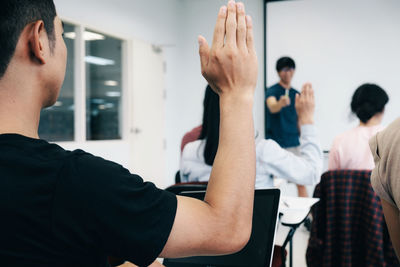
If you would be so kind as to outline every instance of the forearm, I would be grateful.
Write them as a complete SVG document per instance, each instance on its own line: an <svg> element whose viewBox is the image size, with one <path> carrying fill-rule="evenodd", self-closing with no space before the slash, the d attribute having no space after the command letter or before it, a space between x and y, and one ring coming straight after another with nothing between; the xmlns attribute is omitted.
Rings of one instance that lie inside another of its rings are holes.
<svg viewBox="0 0 400 267"><path fill-rule="evenodd" d="M269 103L269 105L267 102L267 107L272 114L278 113L282 110L282 106L278 103L280 102L275 102L277 103L271 103L273 104Z"/></svg>
<svg viewBox="0 0 400 267"><path fill-rule="evenodd" d="M322 170L323 160L323 153L321 148L320 143L315 126L312 124L309 124L301 126L300 147L301 156L309 165L310 170L308 176L309 177L306 184L311 184L315 185L319 182Z"/></svg>
<svg viewBox="0 0 400 267"><path fill-rule="evenodd" d="M255 169L256 165L254 129L252 112L253 102L252 98L245 99L230 97L221 97L220 128L220 135L218 151L214 162L212 171L205 200L213 209L224 220L230 219L238 224L237 227L245 227L251 225L253 200L255 180Z"/></svg>

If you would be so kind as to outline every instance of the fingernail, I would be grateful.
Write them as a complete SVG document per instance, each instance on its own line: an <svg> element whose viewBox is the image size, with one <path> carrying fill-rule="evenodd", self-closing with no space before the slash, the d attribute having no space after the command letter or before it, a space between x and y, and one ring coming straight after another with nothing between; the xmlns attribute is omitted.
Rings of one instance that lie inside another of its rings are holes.
<svg viewBox="0 0 400 267"><path fill-rule="evenodd" d="M199 46L202 46L203 44L203 40L199 35L198 40Z"/></svg>
<svg viewBox="0 0 400 267"><path fill-rule="evenodd" d="M227 11L227 7L226 6L222 6L220 10L220 12L222 15L226 15Z"/></svg>
<svg viewBox="0 0 400 267"><path fill-rule="evenodd" d="M238 11L243 11L244 10L244 6L243 3L238 3L237 6Z"/></svg>
<svg viewBox="0 0 400 267"><path fill-rule="evenodd" d="M229 7L234 8L235 6L235 1L231 1L233 0L229 1Z"/></svg>

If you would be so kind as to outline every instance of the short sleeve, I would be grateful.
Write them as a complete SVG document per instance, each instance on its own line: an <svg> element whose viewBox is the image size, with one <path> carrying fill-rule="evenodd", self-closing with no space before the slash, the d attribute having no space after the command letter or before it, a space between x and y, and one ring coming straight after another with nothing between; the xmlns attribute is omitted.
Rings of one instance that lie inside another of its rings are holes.
<svg viewBox="0 0 400 267"><path fill-rule="evenodd" d="M387 183L388 183L385 179L380 173L380 169L381 159L379 154L378 141L378 135L375 135L374 137L370 139L369 143L370 147L374 160L375 164L375 168L372 170L371 177L371 184L376 194L381 198L385 200L392 205L396 207L396 204L395 204L392 196L388 189L389 188L390 188Z"/></svg>
<svg viewBox="0 0 400 267"><path fill-rule="evenodd" d="M266 89L266 94L265 92L266 99L267 99L272 96L273 96L278 99L279 99L280 95L278 95L278 91L275 86L273 86L271 87Z"/></svg>
<svg viewBox="0 0 400 267"><path fill-rule="evenodd" d="M63 177L58 186L57 192L56 211L58 210L58 225L63 225L63 220L70 221L71 226L67 226L71 232L76 232L78 237L76 240L87 246L95 246L105 255L120 258L141 266L148 266L159 256L169 237L175 218L177 206L177 200L175 195L157 188L154 184L143 181L141 177L131 174L128 170L117 164L86 153L73 159L65 172L69 174Z"/></svg>

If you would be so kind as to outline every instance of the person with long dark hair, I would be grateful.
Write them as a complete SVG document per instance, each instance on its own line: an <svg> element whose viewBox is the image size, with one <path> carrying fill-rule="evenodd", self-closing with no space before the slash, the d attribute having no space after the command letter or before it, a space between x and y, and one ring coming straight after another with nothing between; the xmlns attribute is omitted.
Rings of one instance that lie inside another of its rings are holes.
<svg viewBox="0 0 400 267"><path fill-rule="evenodd" d="M284 149L275 141L271 139L263 139L256 135L256 188L273 187L273 176L286 179L297 184L306 185L312 185L319 182L322 168L322 153L316 133L314 123L314 94L311 84L307 84L303 86L302 94L296 97L296 108L299 118L299 124L301 132L300 144L300 155L297 155ZM189 143L185 147L182 154L180 171L183 182L192 181L208 181L217 152L219 144L220 128L220 121L219 96L208 85L205 95L202 131L199 140Z"/></svg>
<svg viewBox="0 0 400 267"><path fill-rule="evenodd" d="M384 128L381 125L384 113L385 107L389 100L387 93L380 87L374 84L363 84L357 89L353 95L351 103L351 110L356 115L359 120L359 125L356 127L343 133L335 138L329 156L329 169L332 170L343 169L366 170L372 170L375 165L368 143L371 138Z"/></svg>

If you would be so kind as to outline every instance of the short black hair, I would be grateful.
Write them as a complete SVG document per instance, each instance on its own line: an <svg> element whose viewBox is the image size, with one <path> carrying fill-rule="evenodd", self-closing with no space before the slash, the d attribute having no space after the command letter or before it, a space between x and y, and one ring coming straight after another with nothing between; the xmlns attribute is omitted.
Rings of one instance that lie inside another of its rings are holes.
<svg viewBox="0 0 400 267"><path fill-rule="evenodd" d="M288 57L282 57L277 61L276 68L277 72L279 72L283 70L285 68L291 68L295 69L296 67L295 62L292 58Z"/></svg>
<svg viewBox="0 0 400 267"><path fill-rule="evenodd" d="M352 98L351 105L351 109L354 114L359 118L361 122L366 123L375 115L379 113L383 112L384 109L389 100L387 93L382 88L375 84L364 84L357 88Z"/></svg>
<svg viewBox="0 0 400 267"><path fill-rule="evenodd" d="M57 15L53 0L0 0L0 76L0 80L4 75L11 60L11 59L15 52L16 46L23 29L30 23L42 20L50 42L51 50L54 48L55 37L54 28L54 20Z"/></svg>

